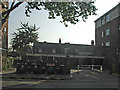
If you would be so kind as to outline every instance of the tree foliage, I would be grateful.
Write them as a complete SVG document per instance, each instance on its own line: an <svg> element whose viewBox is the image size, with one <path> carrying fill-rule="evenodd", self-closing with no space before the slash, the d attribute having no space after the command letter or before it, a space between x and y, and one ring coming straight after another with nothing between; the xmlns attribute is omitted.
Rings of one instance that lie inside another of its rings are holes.
<svg viewBox="0 0 120 90"><path fill-rule="evenodd" d="M60 22L65 24L67 27L67 23L65 22L70 22L72 24L77 24L75 23L79 21L79 17L81 16L84 22L86 18L87 19L89 15L96 15L96 13L95 13L97 9L96 8L93 4L93 2L85 3L87 2L50 2L52 3L48 2L33 2L35 3L31 2L28 2L28 5L26 6L26 10L25 12L26 16L30 16L29 14L31 13L31 9L41 10L42 8L39 6L43 6L45 10L48 10L49 11L49 15L48 18L50 19L54 19L57 17L55 16L60 16L62 17L62 21L60 21Z"/></svg>
<svg viewBox="0 0 120 90"><path fill-rule="evenodd" d="M64 25L67 26L67 22L70 22L71 24L75 24L79 21L79 17L81 16L84 22L88 17L88 16L92 15L96 15L96 10L97 10L94 4L94 2L39 2L41 1L33 2L21 2L19 1L15 3L15 0L14 0L11 5L9 9L3 12L2 11L2 16L4 16L3 20L2 18L3 23L4 23L6 19L12 11L21 5L21 4L26 3L25 12L26 16L30 17L30 13L32 13L32 9L38 10L45 9L43 10L47 10L49 11L49 15L48 18L50 19L54 19L57 17L55 16L60 16L62 17L62 21L59 22L66 24ZM4 4L3 7L4 9Z"/></svg>
<svg viewBox="0 0 120 90"><path fill-rule="evenodd" d="M8 57L3 57L2 60L2 71L12 70L13 68L13 63L15 59L16 58Z"/></svg>
<svg viewBox="0 0 120 90"><path fill-rule="evenodd" d="M13 50L18 52L20 54L25 54L30 48L30 44L34 44L32 43L37 42L38 36L38 32L35 32L40 28L36 28L36 25L31 26L30 27L28 23L22 23L21 21L21 27L17 29L17 32L14 32L13 35L12 42L12 46Z"/></svg>

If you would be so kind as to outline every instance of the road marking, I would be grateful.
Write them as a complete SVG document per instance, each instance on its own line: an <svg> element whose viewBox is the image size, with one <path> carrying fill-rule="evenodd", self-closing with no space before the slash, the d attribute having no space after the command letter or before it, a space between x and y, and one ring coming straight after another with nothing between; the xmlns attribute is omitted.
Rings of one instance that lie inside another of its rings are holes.
<svg viewBox="0 0 120 90"><path fill-rule="evenodd" d="M48 79L53 76L55 75L51 75L45 78L47 78Z"/></svg>
<svg viewBox="0 0 120 90"><path fill-rule="evenodd" d="M22 84L33 84L31 85L40 84L42 82L47 81L45 80L42 80L38 81L23 81L19 83Z"/></svg>

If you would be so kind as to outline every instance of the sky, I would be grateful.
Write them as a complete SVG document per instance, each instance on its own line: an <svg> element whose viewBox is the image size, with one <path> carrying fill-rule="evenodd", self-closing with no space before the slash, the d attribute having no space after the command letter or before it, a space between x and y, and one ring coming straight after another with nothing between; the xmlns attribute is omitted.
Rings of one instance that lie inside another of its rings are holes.
<svg viewBox="0 0 120 90"><path fill-rule="evenodd" d="M48 19L48 12L44 10L39 11L33 10L32 11L29 18L25 16L25 4L24 4L17 8L10 14L9 21L8 39L9 47L11 41L13 32L17 31L16 28L17 30L20 26L20 22L27 23L28 21L30 25L36 24L37 27L41 27L40 28L38 31L39 35L39 39L37 39L41 42L45 42L44 41L48 42L57 43L59 42L59 38L61 38L62 43L64 43L68 42L74 44L91 44L91 40L95 40L95 25L94 21L108 11L118 4L119 1L120 3L120 0L96 0L95 5L98 10L96 13L98 14L95 16L89 16L89 18L85 21L87 22L82 21L81 17L80 20L77 24L73 25L74 24L68 24L68 27L64 27L66 26L62 23L60 23L61 17L58 17L55 19L54 20Z"/></svg>

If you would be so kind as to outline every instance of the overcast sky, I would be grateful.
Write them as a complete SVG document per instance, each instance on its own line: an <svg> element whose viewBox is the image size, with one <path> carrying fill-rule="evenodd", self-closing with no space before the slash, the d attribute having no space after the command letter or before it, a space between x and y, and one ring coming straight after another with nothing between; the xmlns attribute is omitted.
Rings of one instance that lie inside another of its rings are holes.
<svg viewBox="0 0 120 90"><path fill-rule="evenodd" d="M98 10L97 13L99 15L94 16L90 16L86 21L87 22L83 22L82 20L77 23L76 25L68 24L70 26L66 27L65 27L63 23L60 23L61 18L59 17L54 20L53 19L51 20L48 19L48 12L43 10L41 11L35 11L33 9L31 16L30 14L30 18L26 17L24 13L25 7L25 5L24 4L19 7L10 14L9 21L9 33L8 31L9 38L9 42L10 44L11 38L12 33L16 31L16 29L20 27L20 22L25 22L23 23L30 22L28 23L32 25L35 24L38 26L36 27L40 27L39 31L39 41L41 42L45 41L50 42L57 43L59 42L59 38L61 38L62 42L63 43L68 42L76 44L91 44L91 40L95 40L95 25L94 21L102 15L111 9L116 5L117 5L120 0L96 0L95 4Z"/></svg>

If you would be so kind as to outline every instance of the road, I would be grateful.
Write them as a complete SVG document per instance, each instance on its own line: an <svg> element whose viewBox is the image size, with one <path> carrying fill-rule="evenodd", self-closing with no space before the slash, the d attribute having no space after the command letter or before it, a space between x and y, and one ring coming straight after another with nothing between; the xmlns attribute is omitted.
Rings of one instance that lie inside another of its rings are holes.
<svg viewBox="0 0 120 90"><path fill-rule="evenodd" d="M111 75L103 73L103 74L96 72L92 72L88 70L83 70L85 71L80 71L80 73L78 74L76 73L72 74L72 78L68 80L46 80L26 79L4 79L0 82L2 82L2 87L5 88L118 88L118 77Z"/></svg>

